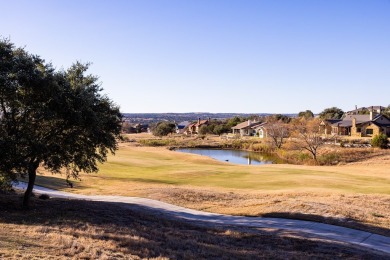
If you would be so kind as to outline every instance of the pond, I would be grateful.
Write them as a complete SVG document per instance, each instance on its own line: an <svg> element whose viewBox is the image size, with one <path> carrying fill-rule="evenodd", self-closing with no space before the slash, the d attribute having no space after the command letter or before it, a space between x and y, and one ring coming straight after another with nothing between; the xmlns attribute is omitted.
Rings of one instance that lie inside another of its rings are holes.
<svg viewBox="0 0 390 260"><path fill-rule="evenodd" d="M255 152L242 151L238 150L231 150L211 149L189 148L180 148L175 151L181 152L197 154L207 156L217 160L236 164L255 165L283 163L283 161L276 157L268 154L264 154Z"/></svg>

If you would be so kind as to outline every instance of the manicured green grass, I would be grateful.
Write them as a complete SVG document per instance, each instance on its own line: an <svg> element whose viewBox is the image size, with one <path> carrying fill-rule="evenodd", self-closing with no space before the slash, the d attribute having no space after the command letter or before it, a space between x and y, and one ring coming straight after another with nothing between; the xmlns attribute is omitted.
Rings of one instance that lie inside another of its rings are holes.
<svg viewBox="0 0 390 260"><path fill-rule="evenodd" d="M98 191L115 194L117 192L124 194L136 185L165 185L205 187L219 189L239 189L251 191L289 191L293 190L306 191L321 191L374 194L390 194L390 176L386 173L387 167L379 168L374 172L371 167L356 167L334 166L330 167L312 166L277 165L267 165L257 166L237 165L221 162L202 156L171 151L161 148L121 146L115 156L110 156L105 164L101 165L99 174L82 175L82 182L76 185L81 189L76 192L83 192L83 188L89 190L89 192ZM37 184L43 185L54 188L65 188L64 182L53 175L38 176Z"/></svg>

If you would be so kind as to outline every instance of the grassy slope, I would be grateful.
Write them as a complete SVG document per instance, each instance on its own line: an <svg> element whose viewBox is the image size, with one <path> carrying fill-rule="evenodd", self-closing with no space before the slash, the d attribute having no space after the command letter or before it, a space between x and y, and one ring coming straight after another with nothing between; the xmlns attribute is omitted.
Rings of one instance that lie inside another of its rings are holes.
<svg viewBox="0 0 390 260"><path fill-rule="evenodd" d="M333 167L278 165L250 166L230 164L216 161L207 157L170 151L163 148L155 148L135 147L122 145L116 156L110 156L107 163L100 166L99 174L84 175L78 186L82 188L79 192L102 192L109 194L133 195L137 193L134 189L135 184L142 186L149 185L187 185L217 189L239 189L249 191L266 191L275 192L296 190L305 191L324 191L346 193L381 194L390 195L390 177L387 166L351 166ZM43 176L39 177L37 184L42 184L55 188L66 189L62 181L54 180L60 176L50 176L50 180Z"/></svg>

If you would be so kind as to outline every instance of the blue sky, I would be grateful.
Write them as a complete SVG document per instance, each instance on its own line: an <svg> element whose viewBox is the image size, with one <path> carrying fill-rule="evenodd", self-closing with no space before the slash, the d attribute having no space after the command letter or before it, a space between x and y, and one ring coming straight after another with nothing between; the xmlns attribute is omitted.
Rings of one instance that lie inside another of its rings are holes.
<svg viewBox="0 0 390 260"><path fill-rule="evenodd" d="M93 63L90 72L99 76L104 90L121 108L122 112L225 112L262 113L294 113L308 109L317 113L328 107L336 106L348 111L357 106L390 105L390 0L270 0L266 1L190 0L125 0L121 1L75 0L32 0L26 1L0 0L1 9L0 22L0 35L10 38L12 42L51 62L59 69L68 67L76 60Z"/></svg>

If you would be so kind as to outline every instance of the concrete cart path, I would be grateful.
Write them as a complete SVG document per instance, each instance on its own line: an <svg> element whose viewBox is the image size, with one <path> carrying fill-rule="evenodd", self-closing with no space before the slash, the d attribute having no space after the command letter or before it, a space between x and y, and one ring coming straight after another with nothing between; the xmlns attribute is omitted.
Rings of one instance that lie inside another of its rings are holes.
<svg viewBox="0 0 390 260"><path fill-rule="evenodd" d="M34 192L40 194L44 193L51 197L71 199L79 199L92 201L113 202L141 206L181 219L189 221L203 221L201 222L217 225L226 225L247 227L254 228L269 228L303 233L311 236L315 236L329 240L348 243L381 251L390 254L390 237L383 236L368 232L337 226L307 221L278 218L250 217L226 215L206 212L190 209L151 199L135 197L96 195L84 195L76 194L54 190L38 186L34 186ZM26 183L21 182L18 184L13 186L18 189L26 189Z"/></svg>

